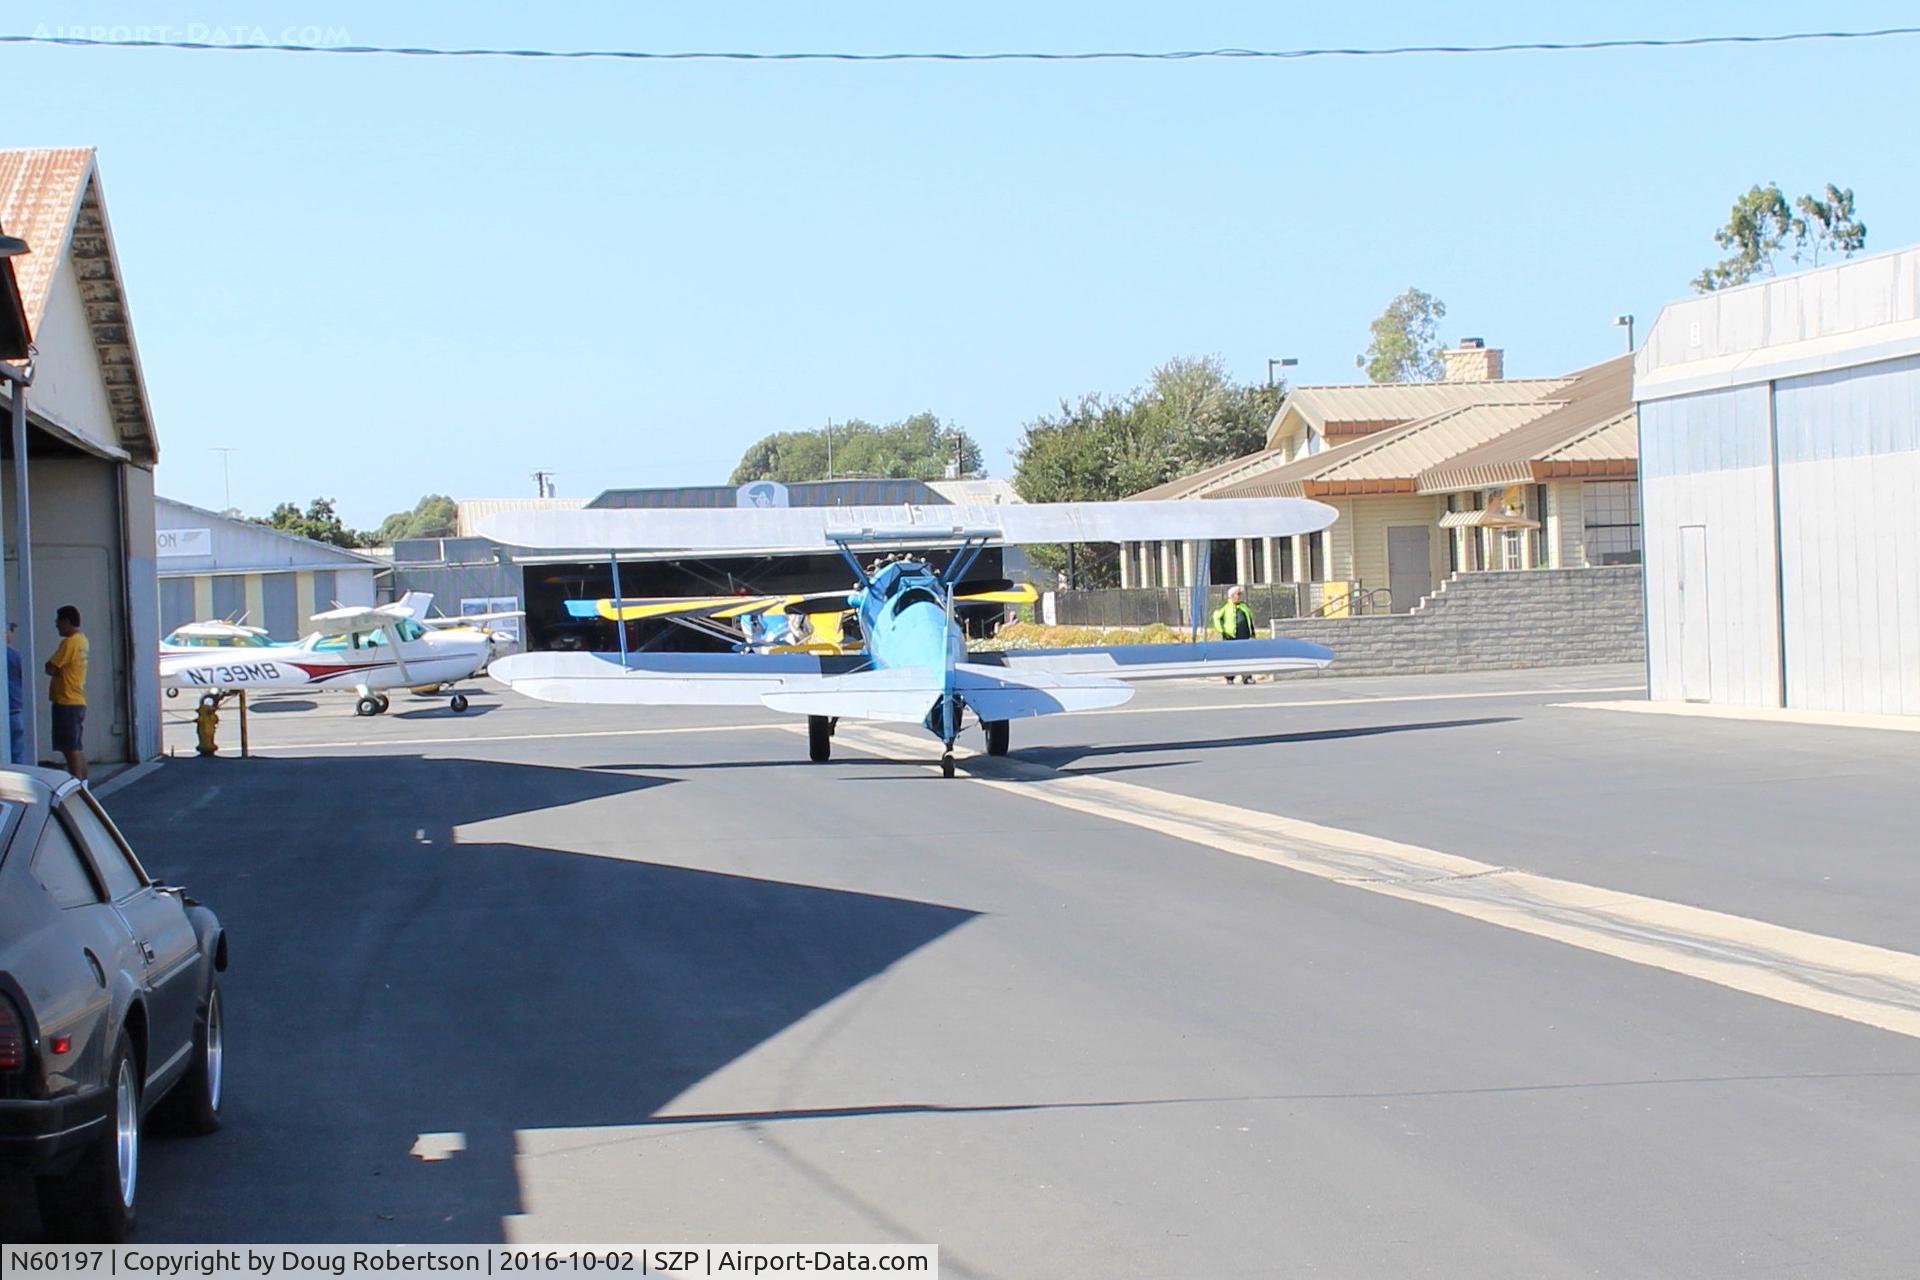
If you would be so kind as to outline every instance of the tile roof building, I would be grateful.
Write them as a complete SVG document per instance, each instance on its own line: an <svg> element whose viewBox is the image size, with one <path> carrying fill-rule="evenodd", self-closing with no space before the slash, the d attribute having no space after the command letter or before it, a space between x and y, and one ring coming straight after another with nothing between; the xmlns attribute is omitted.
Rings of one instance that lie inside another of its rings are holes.
<svg viewBox="0 0 1920 1280"><path fill-rule="evenodd" d="M1334 527L1306 539L1244 539L1231 548L1216 548L1206 571L1214 582L1307 584L1312 608L1328 602L1405 613L1451 571L1565 567L1638 561L1636 450L1630 357L1623 356L1559 378L1500 380L1501 353L1470 340L1445 354L1451 380L1430 383L1296 388L1286 397L1270 428L1266 449L1142 492L1137 498L1309 497L1331 503L1341 514ZM1124 586L1188 586L1201 572L1193 546L1132 544L1122 556Z"/></svg>

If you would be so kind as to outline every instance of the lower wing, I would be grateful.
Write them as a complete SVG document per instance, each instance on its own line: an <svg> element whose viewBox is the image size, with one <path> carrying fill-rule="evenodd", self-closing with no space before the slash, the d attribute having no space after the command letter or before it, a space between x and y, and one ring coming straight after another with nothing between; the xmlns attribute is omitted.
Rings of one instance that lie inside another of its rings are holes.
<svg viewBox="0 0 1920 1280"><path fill-rule="evenodd" d="M517 654L493 661L490 676L530 697L549 702L638 705L759 706L763 694L857 670L864 663L859 657L794 653L630 653L623 662L619 654L543 651Z"/></svg>
<svg viewBox="0 0 1920 1280"><path fill-rule="evenodd" d="M1131 681L1213 675L1251 674L1327 666L1333 659L1333 652L1324 646L1293 639L1255 639L1184 644L1147 644L1030 650L969 654L969 664L1002 668L1019 675L1038 673L1100 677L1108 680Z"/></svg>

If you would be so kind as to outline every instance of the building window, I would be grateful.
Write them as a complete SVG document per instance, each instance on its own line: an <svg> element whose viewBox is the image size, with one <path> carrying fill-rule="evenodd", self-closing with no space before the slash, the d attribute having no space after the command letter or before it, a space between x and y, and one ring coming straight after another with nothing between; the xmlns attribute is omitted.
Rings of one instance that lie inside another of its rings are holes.
<svg viewBox="0 0 1920 1280"><path fill-rule="evenodd" d="M1585 561L1590 566L1638 564L1642 558L1638 481L1587 482L1582 487Z"/></svg>

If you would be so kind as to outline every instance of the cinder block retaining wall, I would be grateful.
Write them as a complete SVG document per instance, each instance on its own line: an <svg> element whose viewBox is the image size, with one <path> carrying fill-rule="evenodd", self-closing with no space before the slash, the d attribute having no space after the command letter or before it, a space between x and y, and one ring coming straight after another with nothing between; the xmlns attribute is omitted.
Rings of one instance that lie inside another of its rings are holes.
<svg viewBox="0 0 1920 1280"><path fill-rule="evenodd" d="M1326 644L1337 656L1328 669L1298 675L1374 675L1644 662L1645 628L1641 569L1638 565L1575 569L1456 573L1409 614L1347 618L1283 619L1271 623L1271 633Z"/></svg>

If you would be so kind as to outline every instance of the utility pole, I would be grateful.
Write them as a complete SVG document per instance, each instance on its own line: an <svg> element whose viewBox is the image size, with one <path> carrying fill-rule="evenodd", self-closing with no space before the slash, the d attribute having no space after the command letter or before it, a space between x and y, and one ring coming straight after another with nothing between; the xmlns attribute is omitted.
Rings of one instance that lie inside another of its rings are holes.
<svg viewBox="0 0 1920 1280"><path fill-rule="evenodd" d="M1629 355L1635 350L1634 341L1634 316L1630 314L1615 316L1614 326L1624 327L1626 340L1626 350Z"/></svg>
<svg viewBox="0 0 1920 1280"><path fill-rule="evenodd" d="M223 468L224 497L223 514L232 510L230 475L230 454L236 450L230 447L214 447L209 450L222 454Z"/></svg>
<svg viewBox="0 0 1920 1280"><path fill-rule="evenodd" d="M536 495L542 499L554 497L553 472L545 470L536 470L532 475L536 482Z"/></svg>
<svg viewBox="0 0 1920 1280"><path fill-rule="evenodd" d="M832 423L830 417L823 428L826 440L826 452L827 456L826 469L826 479L830 481L833 477L832 442Z"/></svg>

